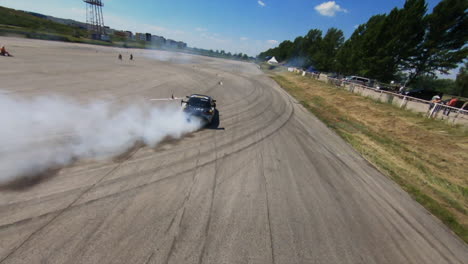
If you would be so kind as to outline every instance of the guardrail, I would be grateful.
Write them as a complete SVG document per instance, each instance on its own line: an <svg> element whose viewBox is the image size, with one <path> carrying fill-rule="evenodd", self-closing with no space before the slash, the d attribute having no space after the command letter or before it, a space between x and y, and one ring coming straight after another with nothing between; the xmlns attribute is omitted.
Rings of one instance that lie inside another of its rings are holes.
<svg viewBox="0 0 468 264"><path fill-rule="evenodd" d="M441 119L446 121L451 124L459 124L468 128L468 111L463 109L467 104L466 102L461 108L457 108L438 103L434 104L429 101L388 91L380 90L362 85L334 78L327 77L325 74L318 74L301 71L295 71L303 76L307 76L327 82L336 86L344 88L351 92L375 99L375 100L392 104L400 108L407 109L415 112L422 113L428 118Z"/></svg>
<svg viewBox="0 0 468 264"><path fill-rule="evenodd" d="M429 118L435 118L445 120L452 124L460 124L468 127L468 111L463 109L462 109L466 104L461 108L457 108L437 103L432 103L429 101L413 97L386 91L350 82L332 78L328 78L328 82L347 89L352 92L375 99L379 101L390 103L399 107L416 112L423 113Z"/></svg>

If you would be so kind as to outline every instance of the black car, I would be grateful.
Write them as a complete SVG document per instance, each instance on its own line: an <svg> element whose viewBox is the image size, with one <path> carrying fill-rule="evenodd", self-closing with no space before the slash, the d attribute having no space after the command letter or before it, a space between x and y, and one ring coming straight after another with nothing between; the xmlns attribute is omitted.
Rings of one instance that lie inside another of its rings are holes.
<svg viewBox="0 0 468 264"><path fill-rule="evenodd" d="M436 95L440 96L442 99L442 96L443 94L436 91L433 91L421 89L416 89L408 91L407 91L402 94L404 95L421 99L429 101Z"/></svg>
<svg viewBox="0 0 468 264"><path fill-rule="evenodd" d="M186 101L182 100L183 111L189 115L189 118L193 116L198 117L204 120L209 124L212 123L215 116L216 110L216 100L209 96L197 94L191 94L193 95L187 96L188 100Z"/></svg>

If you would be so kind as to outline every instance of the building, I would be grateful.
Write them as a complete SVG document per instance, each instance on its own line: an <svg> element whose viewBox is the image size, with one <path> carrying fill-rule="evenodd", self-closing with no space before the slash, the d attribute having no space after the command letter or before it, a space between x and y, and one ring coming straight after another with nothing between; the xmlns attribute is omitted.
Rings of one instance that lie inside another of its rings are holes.
<svg viewBox="0 0 468 264"><path fill-rule="evenodd" d="M146 34L142 33L135 33L135 40L138 41L146 41Z"/></svg>
<svg viewBox="0 0 468 264"><path fill-rule="evenodd" d="M187 44L181 41L180 40L177 44L177 45L179 49L183 49L187 48Z"/></svg>
<svg viewBox="0 0 468 264"><path fill-rule="evenodd" d="M104 33L107 35L114 35L115 31L116 30L109 28L111 27L105 26L104 29Z"/></svg>
<svg viewBox="0 0 468 264"><path fill-rule="evenodd" d="M160 46L164 46L166 44L166 40L165 38L161 36L153 35L151 39L152 44L155 45Z"/></svg>
<svg viewBox="0 0 468 264"><path fill-rule="evenodd" d="M127 39L129 39L134 40L135 38L132 32L130 31L125 31L125 32Z"/></svg>
<svg viewBox="0 0 468 264"><path fill-rule="evenodd" d="M116 31L115 30L114 35L127 39L133 39L133 33L130 31Z"/></svg>
<svg viewBox="0 0 468 264"><path fill-rule="evenodd" d="M147 42L151 42L152 40L152 35L150 33L146 33L145 35L145 39Z"/></svg>

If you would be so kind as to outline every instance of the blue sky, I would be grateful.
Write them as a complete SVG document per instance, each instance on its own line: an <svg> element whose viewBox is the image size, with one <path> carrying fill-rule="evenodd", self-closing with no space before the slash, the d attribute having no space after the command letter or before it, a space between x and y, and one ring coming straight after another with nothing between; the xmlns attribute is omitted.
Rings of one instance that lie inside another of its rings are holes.
<svg viewBox="0 0 468 264"><path fill-rule="evenodd" d="M147 32L185 42L192 47L224 50L237 53L241 52L253 56L269 48L277 46L281 41L288 39L292 40L297 36L306 34L310 29L317 28L325 32L329 27L336 27L344 31L346 37L350 36L357 25L365 23L372 14L388 13L393 7L403 7L405 0L361 0L357 1L345 0L332 1L324 0L238 0L226 1L204 0L141 0L137 1L119 0L103 0L105 6L103 10L105 23L112 28L128 30L135 32ZM85 4L80 0L0 0L0 5L17 9L39 12L45 14L59 17L85 21ZM441 0L427 0L430 11Z"/></svg>

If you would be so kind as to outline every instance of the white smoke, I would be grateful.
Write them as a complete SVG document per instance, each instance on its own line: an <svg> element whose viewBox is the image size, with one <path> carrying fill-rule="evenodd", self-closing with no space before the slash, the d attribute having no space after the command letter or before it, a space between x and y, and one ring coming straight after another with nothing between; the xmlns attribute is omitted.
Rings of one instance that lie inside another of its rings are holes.
<svg viewBox="0 0 468 264"><path fill-rule="evenodd" d="M100 101L84 104L62 97L39 97L31 99L22 99L0 94L0 183L8 182L21 177L31 177L49 169L67 165L78 159L100 159L109 158L125 152L140 142L153 147L167 137L179 138L185 134L198 130L203 124L198 120L187 121L187 117L178 106L159 108L143 103L121 107L117 111L117 105L104 101Z"/></svg>
<svg viewBox="0 0 468 264"><path fill-rule="evenodd" d="M146 50L144 51L139 53L138 55L150 59L164 62L168 62L176 64L187 64L194 63L194 55L187 54L179 52L172 52L160 50Z"/></svg>

